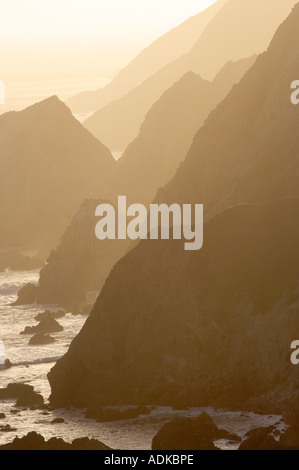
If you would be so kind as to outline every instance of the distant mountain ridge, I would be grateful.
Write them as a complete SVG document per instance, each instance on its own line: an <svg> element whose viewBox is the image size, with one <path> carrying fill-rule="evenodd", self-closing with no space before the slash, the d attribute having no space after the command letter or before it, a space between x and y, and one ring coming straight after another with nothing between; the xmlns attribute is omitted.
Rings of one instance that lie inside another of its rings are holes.
<svg viewBox="0 0 299 470"><path fill-rule="evenodd" d="M159 69L188 52L195 43L209 22L220 9L227 0L218 0L217 2L202 12L188 19L184 22L159 38L146 48L131 62L123 69L119 73L115 79L107 87L95 91L83 92L73 97L67 101L67 105L71 108L74 113L83 113L92 112L104 106L109 102L119 98L141 83L150 76L157 72Z"/></svg>
<svg viewBox="0 0 299 470"><path fill-rule="evenodd" d="M116 164L109 150L90 134L72 115L71 111L55 96L19 112L11 112L0 116L0 171L2 179L0 190L0 217L3 222L0 235L0 246L23 246L42 250L45 254L57 243L67 224L68 218L73 216L79 205L86 196L95 197L102 191L109 194L114 169Z"/></svg>
<svg viewBox="0 0 299 470"><path fill-rule="evenodd" d="M228 0L213 17L191 50L176 60L166 65L127 93L103 106L84 122L84 126L113 151L123 151L137 136L141 125L149 109L161 96L170 87L185 74L190 71L200 75L204 79L212 80L222 67L229 61L236 61L263 52L268 46L277 28L290 12L297 0Z"/></svg>
<svg viewBox="0 0 299 470"><path fill-rule="evenodd" d="M129 147L121 159L117 162L114 192L114 202L119 194L127 195L128 203L137 203L150 204L156 193L158 188L166 184L173 176L179 164L183 160L196 132L203 123L209 113L216 105L239 80L255 61L256 56L226 65L213 82L203 80L191 72L187 74L161 97L148 114L137 138ZM90 200L82 205L64 234L58 246L51 255L40 275L38 298L38 303L55 303L77 311L84 303L87 291L101 290L113 266L134 245L128 240L115 240L97 241L95 235L95 208L98 202Z"/></svg>

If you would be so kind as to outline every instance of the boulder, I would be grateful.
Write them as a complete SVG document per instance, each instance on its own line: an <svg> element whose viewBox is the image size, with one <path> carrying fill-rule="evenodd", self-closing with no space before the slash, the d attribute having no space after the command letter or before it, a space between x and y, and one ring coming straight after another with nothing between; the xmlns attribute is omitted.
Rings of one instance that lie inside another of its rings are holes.
<svg viewBox="0 0 299 470"><path fill-rule="evenodd" d="M16 428L12 428L10 425L6 425L4 426L0 426L0 432L5 433L12 432L16 431Z"/></svg>
<svg viewBox="0 0 299 470"><path fill-rule="evenodd" d="M0 400L13 399L17 399L16 406L21 407L33 407L43 405L44 401L43 396L35 392L33 387L29 385L21 383L11 383L4 389L0 389Z"/></svg>
<svg viewBox="0 0 299 470"><path fill-rule="evenodd" d="M56 418L50 423L55 424L61 424L65 422L66 421L62 418Z"/></svg>
<svg viewBox="0 0 299 470"><path fill-rule="evenodd" d="M18 298L14 305L26 305L35 303L36 301L38 291L38 287L31 283L29 283L21 289L18 293Z"/></svg>
<svg viewBox="0 0 299 470"><path fill-rule="evenodd" d="M47 335L43 333L38 333L30 339L29 344L30 345L44 345L51 344L56 342L56 340L49 335Z"/></svg>
<svg viewBox="0 0 299 470"><path fill-rule="evenodd" d="M46 310L45 312L38 314L35 318L35 320L39 322L49 317L50 316L55 319L57 319L61 318L65 316L65 312L62 310L60 310L56 312L54 312Z"/></svg>
<svg viewBox="0 0 299 470"><path fill-rule="evenodd" d="M275 440L275 439L271 433L273 433L274 429L271 425L270 427L265 427L254 429L248 432L246 436L249 437L244 441L243 441L238 450L280 450L279 442Z"/></svg>
<svg viewBox="0 0 299 470"><path fill-rule="evenodd" d="M0 400L10 399L14 398L18 398L22 396L22 395L26 393L33 392L34 388L31 386L26 384L20 383L9 383L5 389L0 389Z"/></svg>
<svg viewBox="0 0 299 470"><path fill-rule="evenodd" d="M152 450L220 450L214 445L213 440L219 439L219 430L218 428L210 416L204 412L196 419L181 417L177 417L170 422L165 424L155 436L152 442Z"/></svg>
<svg viewBox="0 0 299 470"><path fill-rule="evenodd" d="M33 391L30 391L23 393L18 399L16 403L17 408L18 407L27 407L34 408L39 406L43 404L44 400L41 394L39 394Z"/></svg>

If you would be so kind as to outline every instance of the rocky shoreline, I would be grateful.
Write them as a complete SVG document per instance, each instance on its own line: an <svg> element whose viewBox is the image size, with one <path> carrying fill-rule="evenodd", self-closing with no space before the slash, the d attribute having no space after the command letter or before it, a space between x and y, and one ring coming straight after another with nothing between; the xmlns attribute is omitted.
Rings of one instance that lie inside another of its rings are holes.
<svg viewBox="0 0 299 470"><path fill-rule="evenodd" d="M271 426L253 429L247 432L244 439L223 429L218 428L211 417L204 411L199 417L195 418L177 417L163 425L153 438L152 443L152 450L159 451L168 450L180 450L184 451L197 450L221 450L218 446L218 442L224 439L238 447L238 450L299 450L299 433L298 416L293 418L292 423L284 433L279 433L275 426ZM94 439L84 438L76 439L69 443L60 438L52 438L48 441L41 435L35 432L31 432L21 438L16 437L11 443L0 446L0 450L103 450L108 451L112 449L103 443ZM10 432L17 431L8 425L4 426L0 426L0 432ZM55 422L59 423L65 420L57 418ZM4 416L0 415L0 421Z"/></svg>

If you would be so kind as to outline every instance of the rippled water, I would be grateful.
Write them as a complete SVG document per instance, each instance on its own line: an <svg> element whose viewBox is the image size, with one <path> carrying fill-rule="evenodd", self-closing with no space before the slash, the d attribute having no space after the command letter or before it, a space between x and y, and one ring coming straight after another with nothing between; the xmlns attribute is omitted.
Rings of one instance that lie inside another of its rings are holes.
<svg viewBox="0 0 299 470"><path fill-rule="evenodd" d="M0 433L0 445L12 441L16 434L20 437L33 430L38 432L48 439L52 437L60 437L69 442L79 437L86 437L98 439L113 448L132 450L150 449L152 439L161 426L174 416L180 415L197 417L202 411L207 411L213 418L218 426L243 437L248 430L258 427L274 425L281 430L285 428L280 416L271 415L261 416L253 413L231 412L209 408L193 408L186 411L174 411L170 408L160 407L150 414L136 419L106 423L99 423L84 418L84 411L76 410L56 410L45 415L43 411L22 410L17 415L10 412L16 400L8 400L0 403L0 412L6 414L6 419L0 421L1 425L9 424L18 431L10 433ZM32 385L47 399L50 393L47 374L57 359L65 353L72 339L80 330L86 318L69 314L57 321L65 328L63 332L51 335L58 341L54 344L43 346L28 346L30 337L19 334L24 328L35 324L34 317L47 308L53 310L56 306L46 306L36 305L17 307L9 305L16 300L17 291L28 282L37 283L38 279L38 270L28 272L10 272L0 273L0 339L5 345L6 356L15 365L11 369L0 371L0 387L4 387L11 382L24 382ZM226 441L220 441L215 443L223 449L233 449L239 447ZM59 416L65 418L65 423L53 425L51 421Z"/></svg>

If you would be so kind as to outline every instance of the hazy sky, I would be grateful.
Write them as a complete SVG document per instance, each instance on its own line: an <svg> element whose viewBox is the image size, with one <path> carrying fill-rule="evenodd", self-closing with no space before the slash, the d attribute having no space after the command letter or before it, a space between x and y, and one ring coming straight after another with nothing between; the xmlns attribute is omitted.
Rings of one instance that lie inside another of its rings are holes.
<svg viewBox="0 0 299 470"><path fill-rule="evenodd" d="M165 32L214 3L217 0L0 0L0 47L1 74L6 75L23 72L27 74L31 71L35 74L37 69L46 73L54 66L64 71L86 68L96 70L102 69L108 72L121 67L144 47Z"/></svg>

